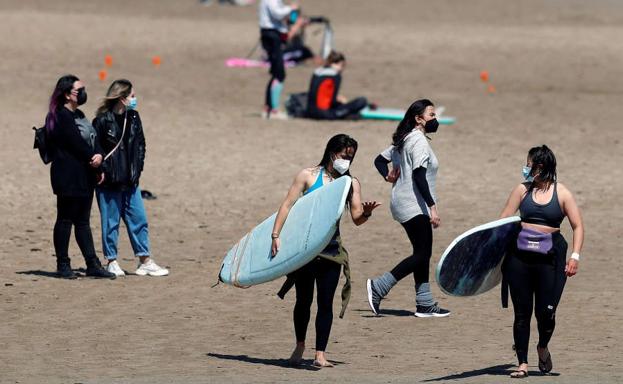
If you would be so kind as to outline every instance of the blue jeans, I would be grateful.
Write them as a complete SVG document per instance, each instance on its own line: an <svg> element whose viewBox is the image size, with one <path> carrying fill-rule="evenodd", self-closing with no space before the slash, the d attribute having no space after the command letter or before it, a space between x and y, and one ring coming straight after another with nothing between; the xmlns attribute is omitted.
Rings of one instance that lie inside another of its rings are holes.
<svg viewBox="0 0 623 384"><path fill-rule="evenodd" d="M147 219L140 188L133 187L127 190L119 190L103 188L97 188L96 193L101 219L103 253L107 260L115 260L117 257L117 249L120 219L123 218L135 256L150 256L148 225Z"/></svg>

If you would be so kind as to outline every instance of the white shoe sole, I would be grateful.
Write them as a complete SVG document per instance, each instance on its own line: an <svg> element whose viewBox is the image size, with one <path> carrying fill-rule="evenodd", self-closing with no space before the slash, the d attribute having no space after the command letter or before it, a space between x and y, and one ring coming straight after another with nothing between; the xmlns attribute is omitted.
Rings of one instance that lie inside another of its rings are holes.
<svg viewBox="0 0 623 384"><path fill-rule="evenodd" d="M371 279L367 279L366 285L367 291L368 302L371 309L375 315L378 315L378 313L375 309L373 304L372 285L371 286L372 282Z"/></svg>
<svg viewBox="0 0 623 384"><path fill-rule="evenodd" d="M135 272L136 275L141 276L147 276L158 277L167 276L169 273L169 271L155 272L148 272L140 270L137 269Z"/></svg>
<svg viewBox="0 0 623 384"><path fill-rule="evenodd" d="M420 313L416 312L414 315L417 317L422 318L427 318L434 317L438 318L450 316L451 312L444 314L432 313Z"/></svg>

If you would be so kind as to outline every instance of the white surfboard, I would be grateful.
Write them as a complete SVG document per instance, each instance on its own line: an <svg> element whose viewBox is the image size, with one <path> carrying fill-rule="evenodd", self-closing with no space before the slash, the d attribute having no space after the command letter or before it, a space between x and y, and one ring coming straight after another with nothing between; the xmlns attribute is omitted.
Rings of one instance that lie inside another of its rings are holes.
<svg viewBox="0 0 623 384"><path fill-rule="evenodd" d="M517 230L521 219L517 216L513 216L484 224L469 230L456 238L447 248L443 254L436 268L436 279L441 290L447 294L455 296L471 296L483 293L493 288L500 283L502 276L501 268L509 243L516 240Z"/></svg>
<svg viewBox="0 0 623 384"><path fill-rule="evenodd" d="M228 252L223 261L219 277L222 282L239 287L246 287L270 281L290 273L304 266L320 253L328 244L336 231L351 185L351 177L343 176L298 199L291 209L280 234L281 248L276 256L272 258L271 247L272 243L271 234L276 216L276 212L250 231Z"/></svg>

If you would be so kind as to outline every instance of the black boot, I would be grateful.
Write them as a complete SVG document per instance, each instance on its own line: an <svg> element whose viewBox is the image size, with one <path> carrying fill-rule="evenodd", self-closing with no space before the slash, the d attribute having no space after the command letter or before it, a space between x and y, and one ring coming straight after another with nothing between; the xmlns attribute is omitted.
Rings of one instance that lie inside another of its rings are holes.
<svg viewBox="0 0 623 384"><path fill-rule="evenodd" d="M76 279L77 275L73 272L69 259L61 261L57 261L57 274L59 278L68 279Z"/></svg>
<svg viewBox="0 0 623 384"><path fill-rule="evenodd" d="M104 278L115 279L116 275L113 273L107 271L101 264L99 260L96 256L94 256L86 260L87 267L86 272L86 276L97 278Z"/></svg>

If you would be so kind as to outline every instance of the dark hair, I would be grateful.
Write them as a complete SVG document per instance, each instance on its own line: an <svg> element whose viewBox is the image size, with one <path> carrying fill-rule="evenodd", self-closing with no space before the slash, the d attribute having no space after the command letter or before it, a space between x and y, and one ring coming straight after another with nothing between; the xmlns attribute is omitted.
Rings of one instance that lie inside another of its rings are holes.
<svg viewBox="0 0 623 384"><path fill-rule="evenodd" d="M327 67L331 66L333 64L345 61L346 60L344 54L340 52L332 50L329 54L325 60L325 62L324 66Z"/></svg>
<svg viewBox="0 0 623 384"><path fill-rule="evenodd" d="M530 148L528 156L532 163L532 172L537 166L541 169L538 176L540 182L545 183L545 185L549 185L557 180L556 168L556 159L554 154L550 148L545 145Z"/></svg>
<svg viewBox="0 0 623 384"><path fill-rule="evenodd" d="M416 124L415 117L423 114L425 110L428 106L435 106L430 100L426 99L421 99L412 103L406 112L404 117L398 125L395 131L392 136L392 144L399 149L401 149L404 142L404 138L415 128Z"/></svg>
<svg viewBox="0 0 623 384"><path fill-rule="evenodd" d="M111 83L107 91L106 96L101 103L96 112L96 116L112 110L116 103L122 98L127 98L131 94L133 86L129 80L125 79L117 79Z"/></svg>
<svg viewBox="0 0 623 384"><path fill-rule="evenodd" d="M353 159L357 151L358 145L357 141L353 138L345 134L337 134L329 139L326 146L323 156L318 166L323 166L326 170L328 166L332 161L332 156L338 153L347 148L354 148ZM348 195L347 201L351 202L350 201L352 197L352 186ZM348 169L344 174L338 177L346 175L352 177Z"/></svg>
<svg viewBox="0 0 623 384"><path fill-rule="evenodd" d="M58 109L63 106L66 102L65 96L73 90L73 84L80 79L73 75L65 75L58 80L50 98L48 114L47 113L45 125L48 132L52 132L54 129Z"/></svg>

